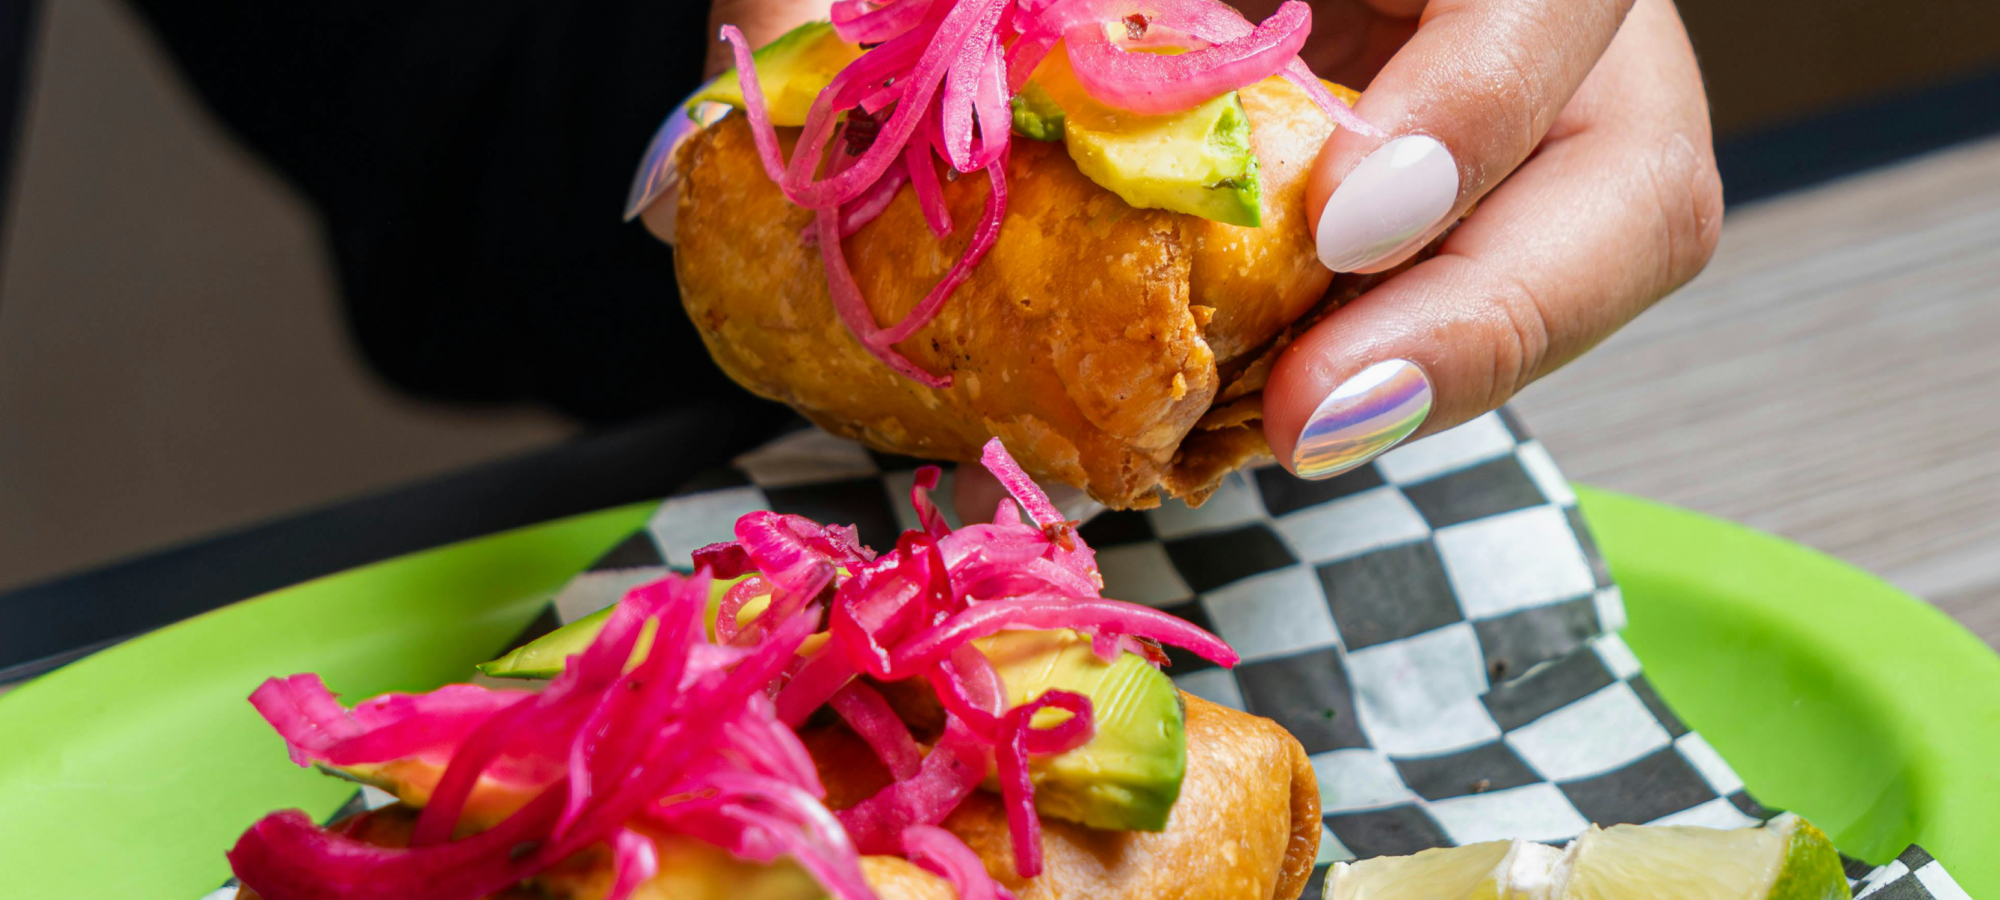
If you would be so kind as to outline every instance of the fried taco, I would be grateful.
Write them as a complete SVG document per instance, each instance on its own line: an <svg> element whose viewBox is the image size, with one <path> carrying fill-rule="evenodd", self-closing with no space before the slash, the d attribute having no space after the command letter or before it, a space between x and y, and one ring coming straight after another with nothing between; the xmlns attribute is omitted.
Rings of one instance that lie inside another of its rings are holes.
<svg viewBox="0 0 2000 900"><path fill-rule="evenodd" d="M298 810L273 813L249 828L228 855L245 897L269 900L630 900L1060 900L1295 900L1308 882L1320 841L1319 789L1301 744L1273 722L1179 692L1163 671L1166 644L1228 666L1237 655L1217 637L1160 611L1103 597L1093 550L995 439L981 458L1010 493L989 522L951 530L929 495L940 472L919 470L910 499L921 523L883 554L859 544L852 529L762 511L739 518L732 541L695 550L696 571L636 587L614 606L536 639L481 667L490 676L546 680L528 691L456 683L425 694L387 694L344 708L315 674L270 679L250 699L283 739L294 761L391 792L397 802L323 827Z"/></svg>
<svg viewBox="0 0 2000 900"><path fill-rule="evenodd" d="M1292 0L1258 26L1213 0L901 0L883 5L835 4L833 22L808 24L752 54L735 35L738 65L670 120L655 142L632 209L673 245L682 302L719 366L748 390L788 404L827 429L888 452L968 463L995 436L1038 478L1080 487L1111 508L1149 507L1171 496L1199 504L1233 468L1270 455L1261 433L1261 390L1277 353L1303 325L1364 288L1367 278L1332 275L1317 262L1304 208L1307 171L1334 127L1369 128L1348 109L1353 93L1310 76L1295 55L1311 24L1305 4Z"/></svg>

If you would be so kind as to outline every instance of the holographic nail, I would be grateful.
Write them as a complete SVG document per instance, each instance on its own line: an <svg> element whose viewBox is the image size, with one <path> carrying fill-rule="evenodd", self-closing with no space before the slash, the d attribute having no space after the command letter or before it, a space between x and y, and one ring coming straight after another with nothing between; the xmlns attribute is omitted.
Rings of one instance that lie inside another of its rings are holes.
<svg viewBox="0 0 2000 900"><path fill-rule="evenodd" d="M656 132L642 158L628 193L623 219L628 222L637 217L658 198L678 185L681 176L675 167L676 152L683 142L720 118L729 107L715 103L692 103L693 99L709 87L705 84L674 108Z"/></svg>
<svg viewBox="0 0 2000 900"><path fill-rule="evenodd" d="M1421 367L1408 360L1398 359L1373 364L1336 387L1315 409L1301 433L1293 451L1293 471L1303 479L1323 479L1360 466L1403 441L1424 422L1432 408L1433 390Z"/></svg>

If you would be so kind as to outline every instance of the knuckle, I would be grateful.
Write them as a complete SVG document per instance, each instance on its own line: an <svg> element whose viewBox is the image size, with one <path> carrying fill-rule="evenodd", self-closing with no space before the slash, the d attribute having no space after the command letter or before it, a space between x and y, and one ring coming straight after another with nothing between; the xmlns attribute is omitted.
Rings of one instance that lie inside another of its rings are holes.
<svg viewBox="0 0 2000 900"><path fill-rule="evenodd" d="M1458 138L1469 146L1452 147L1479 182L1489 187L1531 155L1558 120L1575 89L1592 69L1629 9L1633 0L1578 0L1572 4L1504 6L1467 3L1449 5L1438 17L1451 20L1450 29L1470 36L1452 64L1429 76L1429 89L1439 97L1462 98L1475 94L1480 104L1472 131L1459 130Z"/></svg>
<svg viewBox="0 0 2000 900"><path fill-rule="evenodd" d="M1492 365L1486 403L1488 409L1498 407L1539 376L1551 353L1554 330L1546 305L1534 287L1517 274L1501 272L1495 282L1495 294L1489 306Z"/></svg>
<svg viewBox="0 0 2000 900"><path fill-rule="evenodd" d="M1724 206L1723 187L1712 154L1701 152L1685 133L1676 133L1669 137L1650 174L1660 212L1667 250L1660 275L1665 292L1686 283L1702 270L1715 252L1720 242Z"/></svg>

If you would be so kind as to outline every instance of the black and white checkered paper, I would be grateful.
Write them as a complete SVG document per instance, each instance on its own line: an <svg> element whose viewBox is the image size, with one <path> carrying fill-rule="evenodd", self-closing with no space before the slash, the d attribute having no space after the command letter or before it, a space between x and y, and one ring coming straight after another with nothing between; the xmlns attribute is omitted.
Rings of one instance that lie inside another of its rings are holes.
<svg viewBox="0 0 2000 900"><path fill-rule="evenodd" d="M1275 466L1236 473L1199 509L1174 501L1154 510L1102 513L1080 529L1096 549L1108 596L1155 606L1215 632L1239 650L1243 661L1231 671L1170 648L1174 681L1188 693L1280 722L1304 744L1318 777L1324 818L1319 869L1304 896L1317 900L1324 871L1332 862L1503 838L1564 842L1592 824L1680 824L1730 828L1756 824L1774 813L1752 800L1728 764L1661 701L1617 631L1625 624L1621 598L1576 508L1576 499L1545 449L1504 409L1386 454L1368 466L1324 482L1299 481ZM690 566L692 549L731 538L737 516L767 509L857 527L864 544L889 548L901 530L920 527L907 499L918 460L886 456L814 428L788 434L691 483L660 505L650 522L558 593L541 626L570 622L616 601L629 587ZM1886 867L1849 866L1856 893L1886 900L1966 898L1938 863L1916 847Z"/></svg>

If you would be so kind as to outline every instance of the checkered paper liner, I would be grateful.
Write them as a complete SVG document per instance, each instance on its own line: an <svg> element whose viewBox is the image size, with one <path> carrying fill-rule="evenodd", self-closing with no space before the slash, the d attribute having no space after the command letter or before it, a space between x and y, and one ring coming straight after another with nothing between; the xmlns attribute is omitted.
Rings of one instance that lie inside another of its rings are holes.
<svg viewBox="0 0 2000 900"><path fill-rule="evenodd" d="M1303 743L1318 777L1324 818L1319 865L1304 897L1317 900L1325 870L1338 861L1499 839L1565 842L1593 823L1687 824L1727 828L1754 825L1775 813L1752 800L1729 765L1661 701L1617 632L1625 623L1621 597L1576 508L1576 499L1545 449L1504 409L1386 454L1372 464L1324 482L1300 481L1274 466L1236 473L1199 509L1174 501L1153 510L1102 513L1080 529L1096 551L1108 596L1161 608L1219 634L1243 656L1232 671L1169 647L1173 679L1184 691L1279 722ZM907 498L919 460L883 455L815 428L785 435L690 483L662 503L646 525L558 592L538 628L568 623L615 602L630 587L691 566L691 550L726 539L740 514L767 509L856 526L864 544L887 548L902 530L921 527ZM1915 847L1886 867L1848 866L1854 892L1887 900L1967 897L1934 860ZM377 792L357 796L346 813L390 800Z"/></svg>

